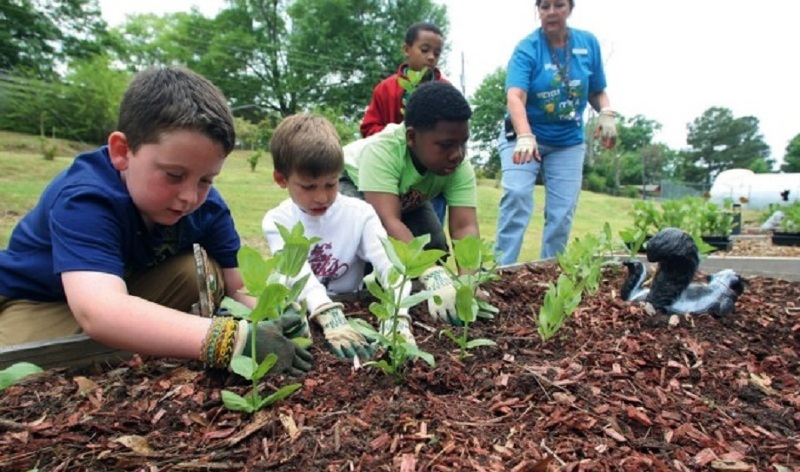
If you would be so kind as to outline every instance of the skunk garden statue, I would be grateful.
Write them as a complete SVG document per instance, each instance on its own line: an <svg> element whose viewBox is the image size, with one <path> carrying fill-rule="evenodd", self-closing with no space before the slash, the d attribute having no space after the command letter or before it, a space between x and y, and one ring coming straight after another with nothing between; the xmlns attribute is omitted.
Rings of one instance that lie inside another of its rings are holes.
<svg viewBox="0 0 800 472"><path fill-rule="evenodd" d="M727 269L708 275L706 283L693 282L699 263L699 255L697 247L690 235L678 228L666 228L655 235L647 242L646 249L647 260L652 263L657 263L658 267L649 290L642 287L647 274L644 263L634 259L624 263L628 270L628 274L621 291L622 298L627 301L647 301L658 311L672 314L707 313L717 317L732 313L737 299L744 290L745 280L732 270Z"/></svg>

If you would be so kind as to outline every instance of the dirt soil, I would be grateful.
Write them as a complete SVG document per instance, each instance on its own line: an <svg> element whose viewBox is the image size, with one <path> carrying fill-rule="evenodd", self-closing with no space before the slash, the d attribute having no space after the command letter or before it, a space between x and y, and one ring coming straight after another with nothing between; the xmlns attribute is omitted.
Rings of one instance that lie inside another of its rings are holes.
<svg viewBox="0 0 800 472"><path fill-rule="evenodd" d="M0 471L126 470L151 471L193 470L366 471L598 471L725 470L786 472L800 469L800 283L752 277L733 314L721 320L706 315L671 317L649 314L643 305L626 303L617 298L623 273L608 270L598 294L583 301L555 338L542 343L534 321L549 281L558 276L557 268L530 265L506 273L488 289L501 313L493 320L474 324L470 336L494 339L499 346L479 348L472 357L459 361L456 348L422 312L415 332L421 348L436 356L435 369L416 361L400 383L373 369L354 367L315 347L316 369L302 379L271 377L262 385L265 393L294 380L304 387L285 401L254 415L226 411L219 394L226 388L245 395L249 385L226 372L206 372L199 363L136 357L122 365L81 372L58 370L35 376L0 393ZM356 303L348 308L366 317L364 307Z"/></svg>

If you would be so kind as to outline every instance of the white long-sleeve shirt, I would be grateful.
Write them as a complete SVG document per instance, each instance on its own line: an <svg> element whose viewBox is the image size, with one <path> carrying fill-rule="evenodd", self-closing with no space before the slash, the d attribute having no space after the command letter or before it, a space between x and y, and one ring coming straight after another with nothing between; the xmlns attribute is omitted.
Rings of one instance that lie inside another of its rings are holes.
<svg viewBox="0 0 800 472"><path fill-rule="evenodd" d="M302 222L306 238L319 237L320 241L313 245L298 278L312 274L300 296L300 300L306 300L309 312L313 313L321 305L331 302L330 295L353 292L361 288L366 262L370 263L384 281L392 265L379 239L388 237L373 207L362 200L340 194L323 216L312 216L305 213L289 198L266 213L262 221L262 229L273 254L285 246L277 229L276 222L290 229L298 222Z"/></svg>

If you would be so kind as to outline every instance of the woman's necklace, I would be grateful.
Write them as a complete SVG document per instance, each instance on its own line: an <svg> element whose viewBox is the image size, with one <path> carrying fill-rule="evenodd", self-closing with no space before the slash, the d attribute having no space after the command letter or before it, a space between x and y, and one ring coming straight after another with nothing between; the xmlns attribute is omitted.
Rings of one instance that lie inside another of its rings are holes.
<svg viewBox="0 0 800 472"><path fill-rule="evenodd" d="M567 97L566 101L568 108L564 110L568 119L575 119L576 114L575 109L575 103L573 95L573 91L570 86L570 70L571 50L569 42L570 38L569 30L567 30L565 38L565 64L562 66L553 47L551 45L549 38L545 37L548 49L552 62L556 66L560 80L566 91Z"/></svg>

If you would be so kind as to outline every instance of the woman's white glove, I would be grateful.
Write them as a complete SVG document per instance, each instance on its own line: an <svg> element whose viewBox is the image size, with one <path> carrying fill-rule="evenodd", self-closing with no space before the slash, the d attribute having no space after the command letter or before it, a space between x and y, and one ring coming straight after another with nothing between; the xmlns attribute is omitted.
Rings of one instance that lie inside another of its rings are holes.
<svg viewBox="0 0 800 472"><path fill-rule="evenodd" d="M513 156L513 162L516 164L522 164L530 162L535 158L538 162L539 158L538 146L536 138L533 134L521 134L516 136L516 144Z"/></svg>
<svg viewBox="0 0 800 472"><path fill-rule="evenodd" d="M339 358L352 358L357 355L362 359L371 358L374 353L374 349L369 343L366 338L351 327L343 312L341 303L326 303L319 307L311 314L310 319L315 320L321 327L329 348Z"/></svg>
<svg viewBox="0 0 800 472"><path fill-rule="evenodd" d="M603 109L600 113L598 121L598 126L594 135L596 137L600 136L603 147L610 149L614 147L617 139L616 117L616 113L610 109Z"/></svg>
<svg viewBox="0 0 800 472"><path fill-rule="evenodd" d="M428 269L421 275L419 279L427 291L433 292L433 297L428 300L428 311L433 318L458 326L462 325L461 321L458 317L456 309L456 290L451 279L444 268L438 265ZM435 300L439 298L439 303Z"/></svg>

